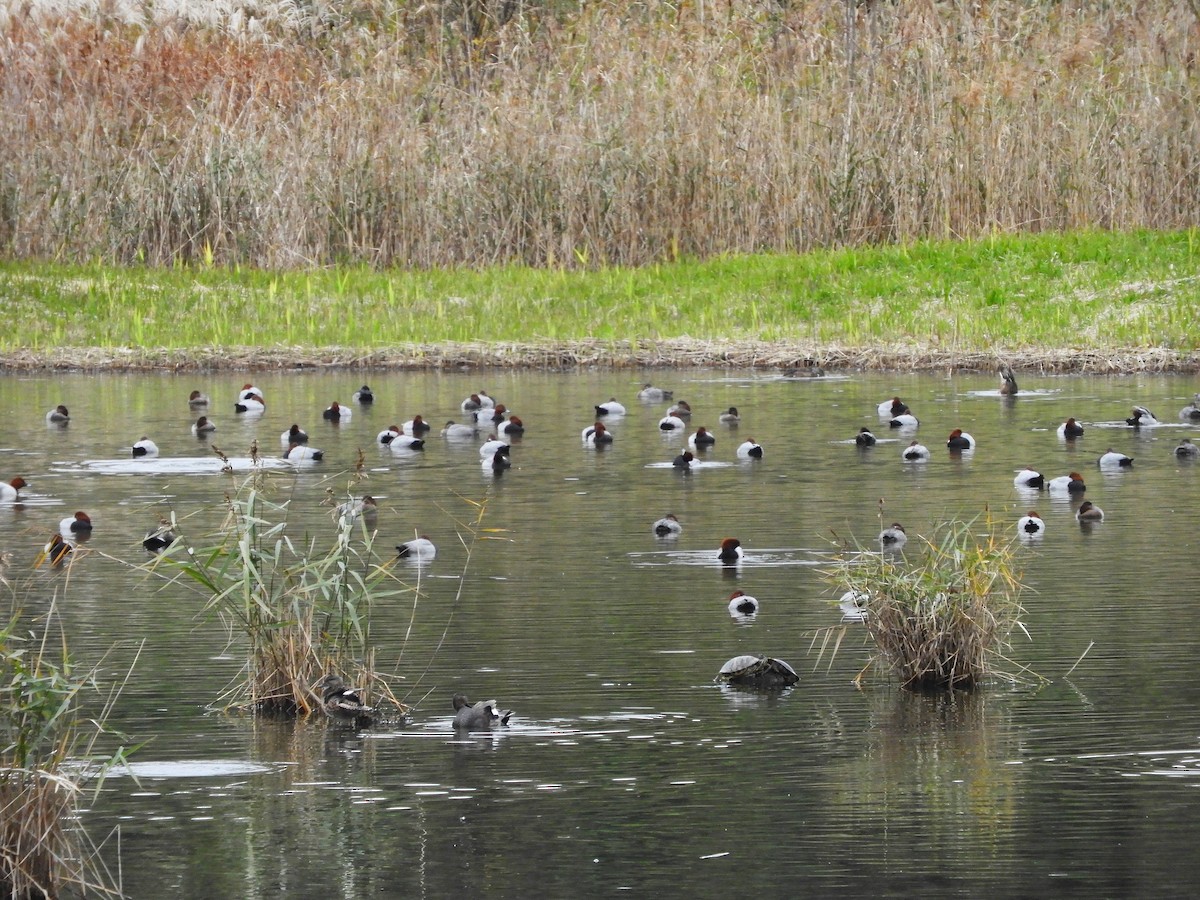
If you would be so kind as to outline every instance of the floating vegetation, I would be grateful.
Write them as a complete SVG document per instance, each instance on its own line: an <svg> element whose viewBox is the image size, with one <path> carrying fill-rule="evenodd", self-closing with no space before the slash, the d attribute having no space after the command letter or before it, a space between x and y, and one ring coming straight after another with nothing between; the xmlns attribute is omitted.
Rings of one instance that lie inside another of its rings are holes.
<svg viewBox="0 0 1200 900"><path fill-rule="evenodd" d="M1008 659L1009 637L1014 628L1022 629L1020 596L1024 587L1017 569L1012 541L999 536L989 519L978 534L979 521L952 520L939 526L934 540L922 538L910 542L908 556L872 553L857 548L843 552L823 575L842 592L867 599L861 621L875 647L875 654L856 680L861 680L871 669L883 669L908 689L972 689L992 675L1018 679L1005 667L1019 668ZM835 636L832 653L836 652L847 626L826 630L822 654ZM914 544L924 545L914 554L910 551Z"/></svg>

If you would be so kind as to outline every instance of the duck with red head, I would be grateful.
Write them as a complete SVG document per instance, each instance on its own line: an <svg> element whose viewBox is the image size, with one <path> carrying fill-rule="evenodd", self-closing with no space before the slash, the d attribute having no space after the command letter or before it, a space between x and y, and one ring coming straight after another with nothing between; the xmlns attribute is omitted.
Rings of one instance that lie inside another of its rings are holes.
<svg viewBox="0 0 1200 900"><path fill-rule="evenodd" d="M58 405L46 414L46 421L48 424L65 425L69 422L69 413L68 408L64 405Z"/></svg>
<svg viewBox="0 0 1200 900"><path fill-rule="evenodd" d="M739 589L729 595L727 607L730 615L736 618L754 616L759 610L759 601L754 597L746 594Z"/></svg>
<svg viewBox="0 0 1200 900"><path fill-rule="evenodd" d="M260 394L251 392L243 394L235 404L235 412L248 415L262 414L265 410L265 402Z"/></svg>
<svg viewBox="0 0 1200 900"><path fill-rule="evenodd" d="M27 486L27 482L19 476L12 479L7 483L0 483L0 503L13 503L19 500L19 491L23 488Z"/></svg>
<svg viewBox="0 0 1200 900"><path fill-rule="evenodd" d="M909 407L897 396L878 404L877 411L880 417L890 419L905 413L909 412Z"/></svg>
<svg viewBox="0 0 1200 900"><path fill-rule="evenodd" d="M971 435L956 428L950 433L947 443L947 447L951 450L963 451L975 449L975 440Z"/></svg>
<svg viewBox="0 0 1200 900"><path fill-rule="evenodd" d="M209 406L209 397L198 390L192 390L189 396L189 408L194 409L203 408Z"/></svg>
<svg viewBox="0 0 1200 900"><path fill-rule="evenodd" d="M594 448L613 443L613 435L606 427L603 423L597 421L593 425L583 429L581 435L584 446Z"/></svg>
<svg viewBox="0 0 1200 900"><path fill-rule="evenodd" d="M58 527L58 532L64 536L69 536L77 540L91 535L93 528L92 522L89 515L83 511L77 511L74 515L61 520Z"/></svg>
<svg viewBox="0 0 1200 900"><path fill-rule="evenodd" d="M1045 531L1045 524L1039 514L1034 510L1030 510L1028 514L1021 517L1018 521L1017 526L1019 534L1025 537L1039 537L1043 535Z"/></svg>
<svg viewBox="0 0 1200 900"><path fill-rule="evenodd" d="M514 436L519 436L524 434L525 426L519 416L509 416L508 420L503 422L498 425L498 433Z"/></svg>
<svg viewBox="0 0 1200 900"><path fill-rule="evenodd" d="M674 469L685 471L690 471L691 465L695 458L691 451L685 451L673 458L672 465Z"/></svg>
<svg viewBox="0 0 1200 900"><path fill-rule="evenodd" d="M1071 417L1058 427L1057 432L1058 439L1071 441L1083 436L1084 430L1075 418Z"/></svg>
<svg viewBox="0 0 1200 900"><path fill-rule="evenodd" d="M405 422L400 426L400 430L406 435L414 437L421 437L431 431L431 426L425 422L421 415L415 415L412 419Z"/></svg>
<svg viewBox="0 0 1200 900"><path fill-rule="evenodd" d="M69 562L75 545L60 533L54 533L35 561L35 568L40 567L44 561L49 560L52 565L59 566Z"/></svg>
<svg viewBox="0 0 1200 900"><path fill-rule="evenodd" d="M1044 483L1051 494L1069 494L1078 495L1086 492L1086 486L1082 475L1076 472L1071 472L1067 475L1055 477Z"/></svg>
<svg viewBox="0 0 1200 900"><path fill-rule="evenodd" d="M722 564L727 566L739 564L744 557L744 552L739 539L735 538L724 538L721 543L718 558Z"/></svg>
<svg viewBox="0 0 1200 900"><path fill-rule="evenodd" d="M753 438L749 438L737 447L736 452L736 457L743 459L762 459L764 454L762 446L756 442Z"/></svg>
<svg viewBox="0 0 1200 900"><path fill-rule="evenodd" d="M1104 517L1104 511L1090 501L1084 501L1079 508L1076 515L1077 521L1082 525L1092 524L1103 521Z"/></svg>
<svg viewBox="0 0 1200 900"><path fill-rule="evenodd" d="M322 412L322 419L338 424L349 422L352 416L352 412L349 408L341 406L336 400L327 408Z"/></svg>
<svg viewBox="0 0 1200 900"><path fill-rule="evenodd" d="M704 426L700 426L695 433L689 436L688 441L688 446L697 451L709 448L715 445L715 437Z"/></svg>

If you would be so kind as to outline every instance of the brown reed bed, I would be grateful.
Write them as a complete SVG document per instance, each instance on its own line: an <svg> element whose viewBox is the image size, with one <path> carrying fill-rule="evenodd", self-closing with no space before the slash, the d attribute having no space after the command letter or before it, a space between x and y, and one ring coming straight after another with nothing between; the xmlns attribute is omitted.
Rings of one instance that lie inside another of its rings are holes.
<svg viewBox="0 0 1200 900"><path fill-rule="evenodd" d="M377 0L334 8L277 2L199 23L157 18L152 7L114 2L89 15L40 6L0 14L0 249L10 257L168 265L202 261L277 269L334 264L434 267L516 262L538 266L644 265L671 259L1065 229L1178 229L1193 226L1200 201L1200 16L1190 0L1084 2L768 3L757 0L655 6L616 0L574 6L440 0L418 6Z"/></svg>
<svg viewBox="0 0 1200 900"><path fill-rule="evenodd" d="M830 348L781 342L699 341L680 339L648 342L570 341L547 344L478 343L404 344L378 350L346 348L279 347L172 350L149 348L60 348L42 351L22 350L0 352L0 372L23 373L54 371L101 372L217 372L289 370L361 370L365 371L499 369L564 370L593 369L702 368L773 369L804 375L814 361L828 374L881 371L942 372L996 372L1002 363L1029 374L1122 374L1135 373L1192 374L1200 372L1200 352L1151 347L1116 350L1055 349L1032 351L961 352L911 347Z"/></svg>

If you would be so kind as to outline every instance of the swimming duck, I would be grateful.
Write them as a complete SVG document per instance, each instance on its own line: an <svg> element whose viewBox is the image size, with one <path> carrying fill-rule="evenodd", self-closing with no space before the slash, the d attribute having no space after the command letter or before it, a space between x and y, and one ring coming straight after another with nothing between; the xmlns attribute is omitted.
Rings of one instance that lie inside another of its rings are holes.
<svg viewBox="0 0 1200 900"><path fill-rule="evenodd" d="M525 429L523 422L519 417L514 415L509 417L508 420L500 424L498 428L499 433L510 435L522 435Z"/></svg>
<svg viewBox="0 0 1200 900"><path fill-rule="evenodd" d="M423 561L433 560L436 556L436 546L427 536L422 535L411 540L402 543L396 546L399 557Z"/></svg>
<svg viewBox="0 0 1200 900"><path fill-rule="evenodd" d="M1103 510L1089 501L1084 501L1079 508L1076 515L1077 521L1081 524L1093 523L1103 521L1104 517Z"/></svg>
<svg viewBox="0 0 1200 900"><path fill-rule="evenodd" d="M1021 488L1040 489L1045 486L1045 480L1043 475L1027 466L1018 471L1013 480L1014 486Z"/></svg>
<svg viewBox="0 0 1200 900"><path fill-rule="evenodd" d="M431 426L425 421L421 415L415 415L412 419L403 423L400 428L403 434L416 437L420 437L431 431Z"/></svg>
<svg viewBox="0 0 1200 900"><path fill-rule="evenodd" d="M16 502L19 498L19 491L23 488L27 486L27 482L19 476L12 479L7 483L0 483L0 503L11 503Z"/></svg>
<svg viewBox="0 0 1200 900"><path fill-rule="evenodd" d="M1001 387L999 392L1003 396L1015 396L1018 392L1018 385L1012 370L1007 364L1000 367L1000 375L1002 379Z"/></svg>
<svg viewBox="0 0 1200 900"><path fill-rule="evenodd" d="M334 510L334 518L339 524L356 522L360 517L369 522L377 518L378 508L377 501L370 495L365 495L360 498L353 498L338 505Z"/></svg>
<svg viewBox="0 0 1200 900"><path fill-rule="evenodd" d="M734 617L756 615L759 610L759 601L755 598L746 594L740 590L736 590L728 597L728 610L730 615Z"/></svg>
<svg viewBox="0 0 1200 900"><path fill-rule="evenodd" d="M652 527L654 534L660 537L678 536L682 531L682 527L675 515L671 514L667 514L655 522Z"/></svg>
<svg viewBox="0 0 1200 900"><path fill-rule="evenodd" d="M850 590L843 593L838 601L839 607L843 615L842 621L863 621L867 615L867 607L869 600L869 593L862 591Z"/></svg>
<svg viewBox="0 0 1200 900"><path fill-rule="evenodd" d="M341 423L348 422L352 416L352 411L348 408L342 406L336 401L323 411L322 416L324 420L336 423Z"/></svg>
<svg viewBox="0 0 1200 900"><path fill-rule="evenodd" d="M197 420L191 427L191 432L198 437L204 438L216 430L216 426L208 420L206 416L200 416Z"/></svg>
<svg viewBox="0 0 1200 900"><path fill-rule="evenodd" d="M319 461L323 459L324 451L319 449L311 448L303 444L290 444L288 448L283 454L283 458L291 462Z"/></svg>
<svg viewBox="0 0 1200 900"><path fill-rule="evenodd" d="M648 403L657 403L663 400L670 400L674 395L674 391L666 391L656 387L652 384L647 383L642 385L642 390L637 392L637 398Z"/></svg>
<svg viewBox="0 0 1200 900"><path fill-rule="evenodd" d="M494 408L496 402L484 391L472 394L462 401L459 408L464 412L473 412L487 408Z"/></svg>
<svg viewBox="0 0 1200 900"><path fill-rule="evenodd" d="M692 411L689 404L685 401L681 400L667 409L667 416L673 416L685 420L691 417Z"/></svg>
<svg viewBox="0 0 1200 900"><path fill-rule="evenodd" d="M856 445L862 447L876 445L877 439L868 428L864 426L859 431L855 438Z"/></svg>
<svg viewBox="0 0 1200 900"><path fill-rule="evenodd" d="M673 458L672 465L675 469L682 470L690 470L691 464L695 458L691 451L685 451Z"/></svg>
<svg viewBox="0 0 1200 900"><path fill-rule="evenodd" d="M733 538L724 538L721 543L718 555L718 558L723 565L736 565L743 559L744 553L739 539Z"/></svg>
<svg viewBox="0 0 1200 900"><path fill-rule="evenodd" d="M897 551L903 548L907 541L907 536L903 527L899 522L893 522L890 526L882 530L878 537L879 542L883 550Z"/></svg>
<svg viewBox="0 0 1200 900"><path fill-rule="evenodd" d="M905 461L916 462L926 461L930 459L930 451L926 447L914 439L902 452L902 457Z"/></svg>
<svg viewBox="0 0 1200 900"><path fill-rule="evenodd" d="M671 399L673 396L673 391L669 391L658 388L647 382L637 394L637 399L648 402L657 402Z"/></svg>
<svg viewBox="0 0 1200 900"><path fill-rule="evenodd" d="M1194 444L1190 439L1184 438L1174 450L1174 456L1184 458L1196 458L1200 453L1200 447Z"/></svg>
<svg viewBox="0 0 1200 900"><path fill-rule="evenodd" d="M950 433L947 443L947 447L952 450L975 450L975 440L970 434L956 428Z"/></svg>
<svg viewBox="0 0 1200 900"><path fill-rule="evenodd" d="M504 421L508 415L508 408L503 404L498 404L494 407L480 409L474 414L476 422L490 422L494 425L498 425Z"/></svg>
<svg viewBox="0 0 1200 900"><path fill-rule="evenodd" d="M46 414L46 419L47 423L58 424L66 424L69 420L69 413L66 405L59 405Z"/></svg>
<svg viewBox="0 0 1200 900"><path fill-rule="evenodd" d="M897 396L878 404L877 410L880 417L891 419L902 414L910 412L909 407Z"/></svg>
<svg viewBox="0 0 1200 900"><path fill-rule="evenodd" d="M77 511L73 516L62 518L57 529L60 535L76 538L89 536L93 530L93 525L89 515L83 511Z"/></svg>
<svg viewBox="0 0 1200 900"><path fill-rule="evenodd" d="M1132 467L1133 459L1124 454L1114 451L1112 448L1108 448L1105 453L1099 457L1098 462L1099 467L1107 469L1116 468L1128 468Z"/></svg>
<svg viewBox="0 0 1200 900"><path fill-rule="evenodd" d="M1136 428L1146 426L1158 424L1158 420L1154 416L1148 409L1142 406L1134 406L1132 409L1132 415L1125 420L1127 424Z"/></svg>
<svg viewBox="0 0 1200 900"><path fill-rule="evenodd" d="M195 409L208 406L210 401L208 396L197 390L192 390L189 396L188 402L191 409Z"/></svg>
<svg viewBox="0 0 1200 900"><path fill-rule="evenodd" d="M789 664L782 660L764 656L742 655L732 658L724 663L715 679L716 681L740 686L770 689L776 689L792 685L799 681L799 676Z"/></svg>
<svg viewBox="0 0 1200 900"><path fill-rule="evenodd" d="M478 430L476 427L452 421L447 421L441 432L441 437L453 440L459 440L474 439L478 434Z"/></svg>
<svg viewBox="0 0 1200 900"><path fill-rule="evenodd" d="M589 446L594 447L605 444L609 444L613 442L613 436L601 422L597 422L582 430L582 440L585 446Z"/></svg>
<svg viewBox="0 0 1200 900"><path fill-rule="evenodd" d="M686 428L686 424L681 418L669 414L661 419L658 424L659 429L663 431L671 431L682 430Z"/></svg>
<svg viewBox="0 0 1200 900"><path fill-rule="evenodd" d="M1026 515L1021 517L1018 521L1017 526L1018 530L1022 535L1031 537L1042 535L1045 530L1045 523L1036 511L1032 510Z"/></svg>
<svg viewBox="0 0 1200 900"><path fill-rule="evenodd" d="M495 700L480 701L472 705L464 693L456 693L453 698L453 705L455 712L453 728L471 731L489 730L495 725L508 726L513 711L499 709Z"/></svg>
<svg viewBox="0 0 1200 900"><path fill-rule="evenodd" d="M736 452L736 457L742 458L762 459L764 454L762 446L755 442L753 438L749 438L737 447Z"/></svg>
<svg viewBox="0 0 1200 900"><path fill-rule="evenodd" d="M40 567L42 563L48 559L52 565L59 566L69 561L75 546L60 533L54 533L35 561L35 568Z"/></svg>
<svg viewBox="0 0 1200 900"><path fill-rule="evenodd" d="M251 393L240 398L235 404L235 412L246 414L260 414L265 411L265 402L259 394Z"/></svg>
<svg viewBox="0 0 1200 900"><path fill-rule="evenodd" d="M731 426L737 426L740 422L740 415L736 407L730 406L727 411L720 414L719 418L719 422L724 425Z"/></svg>
<svg viewBox="0 0 1200 900"><path fill-rule="evenodd" d="M705 427L701 426L688 439L688 445L694 450L711 447L715 444L715 437L709 433Z"/></svg>
<svg viewBox="0 0 1200 900"><path fill-rule="evenodd" d="M328 674L316 685L321 691L322 707L327 715L335 719L353 722L356 727L366 727L373 723L375 710L364 703L357 689L348 687L341 678L333 674Z"/></svg>
<svg viewBox="0 0 1200 900"><path fill-rule="evenodd" d="M261 399L266 395L258 388L249 382L243 385L238 394L238 399L243 400L253 396Z"/></svg>
<svg viewBox="0 0 1200 900"><path fill-rule="evenodd" d="M131 454L133 458L153 458L159 456L159 448L153 441L144 436L132 445Z"/></svg>
<svg viewBox="0 0 1200 900"><path fill-rule="evenodd" d="M390 450L394 452L401 452L423 450L425 442L423 438L416 437L401 433L393 436L392 440L387 445Z"/></svg>
<svg viewBox="0 0 1200 900"><path fill-rule="evenodd" d="M893 417L889 421L889 427L901 429L913 429L919 426L919 420L910 412L905 412Z"/></svg>
<svg viewBox="0 0 1200 900"><path fill-rule="evenodd" d="M1083 435L1084 431L1083 427L1073 417L1067 419L1063 424L1058 427L1057 434L1060 439L1067 440L1073 440Z"/></svg>
<svg viewBox="0 0 1200 900"><path fill-rule="evenodd" d="M352 400L361 404L369 404L374 402L374 393L368 385L364 384L356 391L352 394Z"/></svg>
<svg viewBox="0 0 1200 900"><path fill-rule="evenodd" d="M480 445L479 452L480 456L489 458L494 455L497 451L509 447L507 443L498 439L495 434L491 434L485 442Z"/></svg>
<svg viewBox="0 0 1200 900"><path fill-rule="evenodd" d="M394 424L377 434L377 443L386 446L390 445L394 439L402 435L403 431L400 426Z"/></svg>
<svg viewBox="0 0 1200 900"><path fill-rule="evenodd" d="M1194 395L1190 405L1183 408L1179 414L1182 419L1189 420L1200 420L1200 392Z"/></svg>
<svg viewBox="0 0 1200 900"><path fill-rule="evenodd" d="M489 456L484 456L480 463L485 472L489 471L494 474L501 474L505 469L510 468L512 464L509 456L510 452L510 447L505 444L497 449Z"/></svg>
<svg viewBox="0 0 1200 900"><path fill-rule="evenodd" d="M610 398L609 400L601 404L595 405L596 416L617 415L626 415L626 408L614 398Z"/></svg>
<svg viewBox="0 0 1200 900"><path fill-rule="evenodd" d="M156 528L146 533L142 545L147 552L157 553L163 551L177 540L177 536L172 529L169 519L162 519Z"/></svg>
<svg viewBox="0 0 1200 900"><path fill-rule="evenodd" d="M1046 486L1052 494L1066 493L1071 494L1082 494L1087 490L1083 478L1078 472L1072 472L1067 475L1055 477L1046 482Z"/></svg>

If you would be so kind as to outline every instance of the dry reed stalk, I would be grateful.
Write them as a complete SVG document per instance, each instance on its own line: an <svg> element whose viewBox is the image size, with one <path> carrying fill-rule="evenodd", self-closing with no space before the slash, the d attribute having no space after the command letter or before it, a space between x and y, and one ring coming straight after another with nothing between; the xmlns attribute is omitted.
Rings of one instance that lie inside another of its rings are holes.
<svg viewBox="0 0 1200 900"><path fill-rule="evenodd" d="M296 4L266 5L256 32L240 19L184 29L158 21L123 27L79 13L0 17L0 146L8 163L0 177L0 245L9 256L296 267L340 263L431 267L516 261L542 266L640 265L673 258L1082 227L1178 229L1193 226L1200 197L1200 87L1195 72L1200 33L1187 0L1116 1L1100 9L1080 3L825 4L812 0L772 9L741 0L702 18L694 6L668 11L618 0L571 10L447 0L419 8L361 4L352 13L388 27L284 15Z"/></svg>

